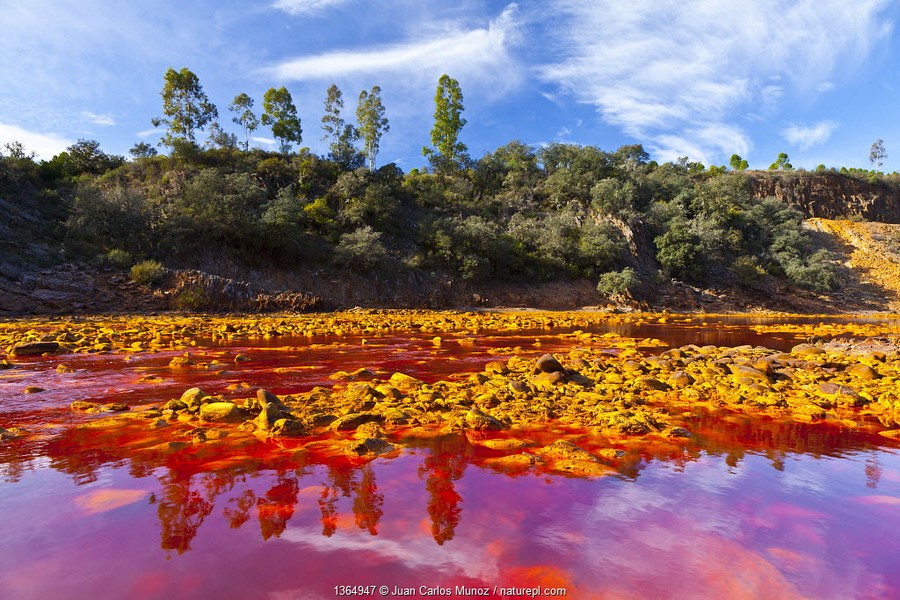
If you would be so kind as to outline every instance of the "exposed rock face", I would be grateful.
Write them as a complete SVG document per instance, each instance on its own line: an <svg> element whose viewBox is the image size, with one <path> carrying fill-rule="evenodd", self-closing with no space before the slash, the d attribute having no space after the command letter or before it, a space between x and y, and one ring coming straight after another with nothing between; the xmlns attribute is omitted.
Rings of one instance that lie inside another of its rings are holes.
<svg viewBox="0 0 900 600"><path fill-rule="evenodd" d="M881 184L871 184L863 180L836 173L760 173L751 176L751 190L757 198L775 197L800 210L805 216L832 219L839 219L858 214L868 220L890 223L900 223L900 189Z"/></svg>

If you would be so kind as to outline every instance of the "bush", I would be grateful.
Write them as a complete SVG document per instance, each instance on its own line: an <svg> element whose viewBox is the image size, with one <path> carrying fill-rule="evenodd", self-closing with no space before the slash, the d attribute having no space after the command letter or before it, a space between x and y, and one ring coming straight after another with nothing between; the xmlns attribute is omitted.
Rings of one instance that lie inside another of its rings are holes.
<svg viewBox="0 0 900 600"><path fill-rule="evenodd" d="M739 256L734 261L732 265L732 269L741 285L752 288L756 287L760 282L766 273L765 269L760 265L758 259L753 256Z"/></svg>
<svg viewBox="0 0 900 600"><path fill-rule="evenodd" d="M342 234L335 250L335 260L342 266L359 271L365 271L380 265L387 257L387 251L381 240L381 233L374 230L366 224L350 233Z"/></svg>
<svg viewBox="0 0 900 600"><path fill-rule="evenodd" d="M611 299L624 299L630 296L636 287L640 284L640 280L635 270L628 266L620 271L610 271L601 275L597 286L597 291Z"/></svg>
<svg viewBox="0 0 900 600"><path fill-rule="evenodd" d="M166 274L167 270L159 261L147 260L133 265L130 271L130 277L136 283L143 285L152 285L160 282Z"/></svg>
<svg viewBox="0 0 900 600"><path fill-rule="evenodd" d="M120 269L125 269L132 265L134 261L132 254L130 252L117 248L109 250L106 254L101 256L101 263Z"/></svg>

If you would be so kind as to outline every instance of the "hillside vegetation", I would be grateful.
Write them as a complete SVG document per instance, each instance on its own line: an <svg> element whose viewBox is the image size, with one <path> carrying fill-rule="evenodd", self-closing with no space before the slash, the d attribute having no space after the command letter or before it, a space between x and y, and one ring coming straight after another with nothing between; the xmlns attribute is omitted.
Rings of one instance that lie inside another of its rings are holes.
<svg viewBox="0 0 900 600"><path fill-rule="evenodd" d="M732 156L732 170L681 160L658 165L639 144L608 151L595 147L556 143L537 149L515 141L473 160L459 139L463 96L457 82L444 75L438 83L432 145L423 149L430 168L405 173L394 164L375 166L380 138L390 130L377 86L360 94L356 126L343 121L341 90L329 87L322 127L331 143L328 157L291 147L302 140L302 129L289 92L284 88L268 90L259 120L246 93L237 96L230 107L244 131L244 143L217 125L217 112L190 71L169 69L162 94L165 117L153 118L154 125L167 125L165 156L143 142L134 146L131 160L106 154L94 140L81 140L50 160L37 162L20 144L10 144L0 156L0 299L46 288L45 296L64 306L67 293L85 289L85 274L104 269L130 272L131 279L145 288L173 286L172 270L197 269L211 276L244 281L241 296L249 299L257 288L311 291L320 299L290 300L290 306L317 307L352 304L424 306L491 304L581 305L608 302L704 308L727 296L726 308L771 306L774 289L784 301L835 292L848 278L838 245L802 225L805 217L900 220L900 194L893 178L866 171L795 172L783 154L768 173L746 172L746 161ZM181 277L177 297L166 306L189 309L219 308L202 276ZM279 153L249 147L249 135L260 123L269 125L280 144ZM61 285L54 267L74 263ZM211 134L204 147L195 138L203 127ZM6 311L26 310L28 302L20 301ZM230 284L216 282L216 297Z"/></svg>

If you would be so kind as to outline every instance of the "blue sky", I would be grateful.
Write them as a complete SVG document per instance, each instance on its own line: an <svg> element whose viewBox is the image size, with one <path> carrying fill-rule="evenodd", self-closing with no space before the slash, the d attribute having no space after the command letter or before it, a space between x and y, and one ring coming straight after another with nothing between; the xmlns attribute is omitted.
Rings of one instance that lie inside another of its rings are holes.
<svg viewBox="0 0 900 600"><path fill-rule="evenodd" d="M733 152L744 156L753 168L766 168L780 151L788 153L794 166L814 169L816 165L869 167L868 152L874 140L882 138L888 153L884 170L900 169L900 48L895 24L900 16L900 2L883 0L757 0L751 3L726 0L521 0L514 2L487 0L192 0L143 2L0 0L0 144L16 139L46 160L80 138L98 140L106 153L125 154L138 140L155 144L162 132L151 127L150 118L161 115L161 91L165 69L187 67L198 75L225 128L237 132L227 107L237 93L247 92L259 107L266 88L287 86L296 101L304 132L303 145L324 154L320 121L326 89L333 81L345 92L345 117L351 120L358 91L380 85L391 129L382 142L378 163L395 162L405 170L425 164L420 148L429 142L435 85L442 72L459 80L464 94L466 125L460 137L475 158L515 139L536 146L556 141L592 145L611 151L624 144L640 143L660 162L683 156L709 164L725 164ZM259 128L254 145L273 148L270 130Z"/></svg>

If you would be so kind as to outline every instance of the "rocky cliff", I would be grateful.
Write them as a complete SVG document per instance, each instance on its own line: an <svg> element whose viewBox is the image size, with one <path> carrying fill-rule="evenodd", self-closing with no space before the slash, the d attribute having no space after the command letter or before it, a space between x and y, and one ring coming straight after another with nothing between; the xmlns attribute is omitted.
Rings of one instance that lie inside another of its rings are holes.
<svg viewBox="0 0 900 600"><path fill-rule="evenodd" d="M900 188L883 182L870 183L862 179L837 173L776 173L760 172L751 174L753 194L758 198L775 197L798 209L806 216L811 218L844 219L859 215L869 221L889 223L900 223Z"/></svg>

